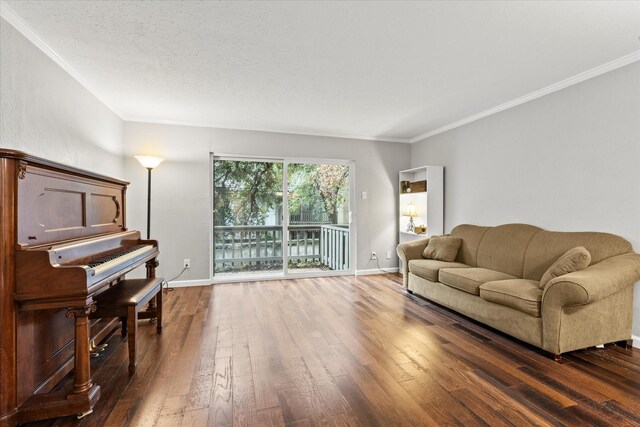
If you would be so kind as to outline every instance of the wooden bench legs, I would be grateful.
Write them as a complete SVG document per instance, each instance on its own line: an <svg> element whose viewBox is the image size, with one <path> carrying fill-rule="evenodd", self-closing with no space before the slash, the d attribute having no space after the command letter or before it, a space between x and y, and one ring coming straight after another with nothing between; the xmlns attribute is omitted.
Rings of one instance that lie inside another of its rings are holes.
<svg viewBox="0 0 640 427"><path fill-rule="evenodd" d="M122 323L122 336L127 335L129 356L129 373L134 374L136 365L136 343L138 332L138 319L156 318L156 330L159 335L162 330L163 293L162 288L163 279L155 278L145 279L126 279L121 281L116 285L95 297L97 310L94 317L118 317ZM144 311L141 310L149 303L150 308Z"/></svg>
<svg viewBox="0 0 640 427"><path fill-rule="evenodd" d="M136 344L138 329L138 314L140 310L140 305L135 306L128 306L126 318L122 320L123 326L122 336L127 334L129 359L129 365L128 370L131 375L135 372L137 356ZM157 334L161 334L162 330L162 290L159 291L154 298L156 302L155 307L156 313L156 330Z"/></svg>
<svg viewBox="0 0 640 427"><path fill-rule="evenodd" d="M163 317L163 294L162 287L160 291L156 296L156 311L157 317L156 315L157 320L156 329L158 334L162 333Z"/></svg>
<svg viewBox="0 0 640 427"><path fill-rule="evenodd" d="M129 349L129 374L133 375L136 370L136 362L137 358L136 345L136 341L138 334L138 314L140 310L140 305L130 306L127 309L127 317L123 320L122 324L127 326L125 330L123 330L123 336L128 333L127 342ZM156 333L161 334L162 332L162 290L155 295L156 307L155 306Z"/></svg>
<svg viewBox="0 0 640 427"><path fill-rule="evenodd" d="M129 365L128 369L130 374L133 374L135 372L136 360L136 344L137 330L138 328L137 323L138 323L136 307L132 306L128 308L127 324L128 326L128 341L129 361Z"/></svg>
<svg viewBox="0 0 640 427"><path fill-rule="evenodd" d="M162 296L160 292L157 296L154 307L153 306L152 316L145 316L143 317L138 314L138 319L142 319L147 318L151 321L155 321L158 323L156 325L157 333L161 333L162 329ZM122 326L121 327L121 335L123 336L127 335L129 326L127 322L128 315L120 318ZM145 314L150 313L148 308L144 313Z"/></svg>

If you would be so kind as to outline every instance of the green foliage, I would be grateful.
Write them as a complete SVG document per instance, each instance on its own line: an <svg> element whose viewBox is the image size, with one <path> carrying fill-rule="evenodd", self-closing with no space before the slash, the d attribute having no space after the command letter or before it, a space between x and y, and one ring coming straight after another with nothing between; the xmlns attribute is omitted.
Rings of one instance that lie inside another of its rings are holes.
<svg viewBox="0 0 640 427"><path fill-rule="evenodd" d="M223 160L216 160L214 167L214 181L215 189L214 193L215 225L264 225L266 215L270 209L274 209L282 203L281 189L282 185L282 163ZM278 198L277 192L281 192Z"/></svg>
<svg viewBox="0 0 640 427"><path fill-rule="evenodd" d="M289 201L289 207L291 212L297 211L304 207L312 207L315 213L327 212L330 224L338 224L338 208L348 200L348 189L349 185L348 174L350 169L346 166L321 164L291 164L289 171L289 190L291 194Z"/></svg>
<svg viewBox="0 0 640 427"><path fill-rule="evenodd" d="M271 210L277 211L282 205L282 164L270 162L216 160L214 170L215 200L215 225L264 225L267 213ZM311 208L315 214L321 215L327 213L330 223L336 224L338 220L338 208L348 200L349 172L348 166L305 164L290 164L288 172L289 180L289 211L293 213L305 209Z"/></svg>

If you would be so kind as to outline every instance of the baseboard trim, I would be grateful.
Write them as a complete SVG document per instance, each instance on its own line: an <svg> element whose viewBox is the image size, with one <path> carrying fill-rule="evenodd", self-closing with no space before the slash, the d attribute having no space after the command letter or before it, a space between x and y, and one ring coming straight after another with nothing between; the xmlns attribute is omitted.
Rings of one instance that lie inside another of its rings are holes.
<svg viewBox="0 0 640 427"><path fill-rule="evenodd" d="M173 281L169 282L169 287L182 287L205 286L209 286L215 284L220 284L239 283L264 281L288 280L314 278L333 277L353 275L353 273L338 271L333 272L325 272L320 276L314 273L300 273L293 276L288 276L286 277L282 274L277 274L258 276L249 276L227 277L220 278L215 276L213 280L207 279L187 280L179 281ZM366 274L384 274L378 270L365 270ZM395 269L386 269L391 273Z"/></svg>
<svg viewBox="0 0 640 427"><path fill-rule="evenodd" d="M632 336L633 344L632 342L633 347L640 349L640 336L632 335Z"/></svg>
<svg viewBox="0 0 640 427"><path fill-rule="evenodd" d="M208 286L212 285L212 284L211 280L207 279L199 279L197 280L190 280L174 281L168 282L170 288L171 287L183 287L204 286Z"/></svg>
<svg viewBox="0 0 640 427"><path fill-rule="evenodd" d="M398 267L393 267L391 268L384 268L382 272L380 269L378 269L356 270L355 274L356 276L369 275L385 274L392 273L397 273L398 271Z"/></svg>

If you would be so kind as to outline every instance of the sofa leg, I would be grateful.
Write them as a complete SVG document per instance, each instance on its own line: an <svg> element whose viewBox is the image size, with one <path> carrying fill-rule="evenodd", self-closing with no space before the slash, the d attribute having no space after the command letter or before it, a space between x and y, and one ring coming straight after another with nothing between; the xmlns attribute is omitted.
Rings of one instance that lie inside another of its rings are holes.
<svg viewBox="0 0 640 427"><path fill-rule="evenodd" d="M409 294L413 294L414 292L411 290L407 289L407 291Z"/></svg>
<svg viewBox="0 0 640 427"><path fill-rule="evenodd" d="M561 354L554 354L553 357L554 361L557 362L561 361L563 358Z"/></svg>
<svg viewBox="0 0 640 427"><path fill-rule="evenodd" d="M628 350L632 348L633 342L632 338L628 340L624 340L618 341L614 343L615 345L626 349Z"/></svg>

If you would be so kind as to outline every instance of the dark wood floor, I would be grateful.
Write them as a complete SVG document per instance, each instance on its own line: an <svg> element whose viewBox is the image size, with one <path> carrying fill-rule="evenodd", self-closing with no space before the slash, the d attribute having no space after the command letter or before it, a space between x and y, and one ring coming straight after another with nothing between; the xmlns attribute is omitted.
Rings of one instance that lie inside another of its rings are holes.
<svg viewBox="0 0 640 427"><path fill-rule="evenodd" d="M94 362L94 378L102 387L102 396L93 414L81 420L68 417L38 425L126 426L337 425L385 426L404 425L640 425L640 350L614 347L574 352L561 363L552 362L545 354L440 307L404 293L396 275L278 281L185 288L166 294L166 322L163 336L156 338L154 326L141 321L137 373L130 379L127 374L126 344L117 333L110 339L108 350Z"/></svg>

